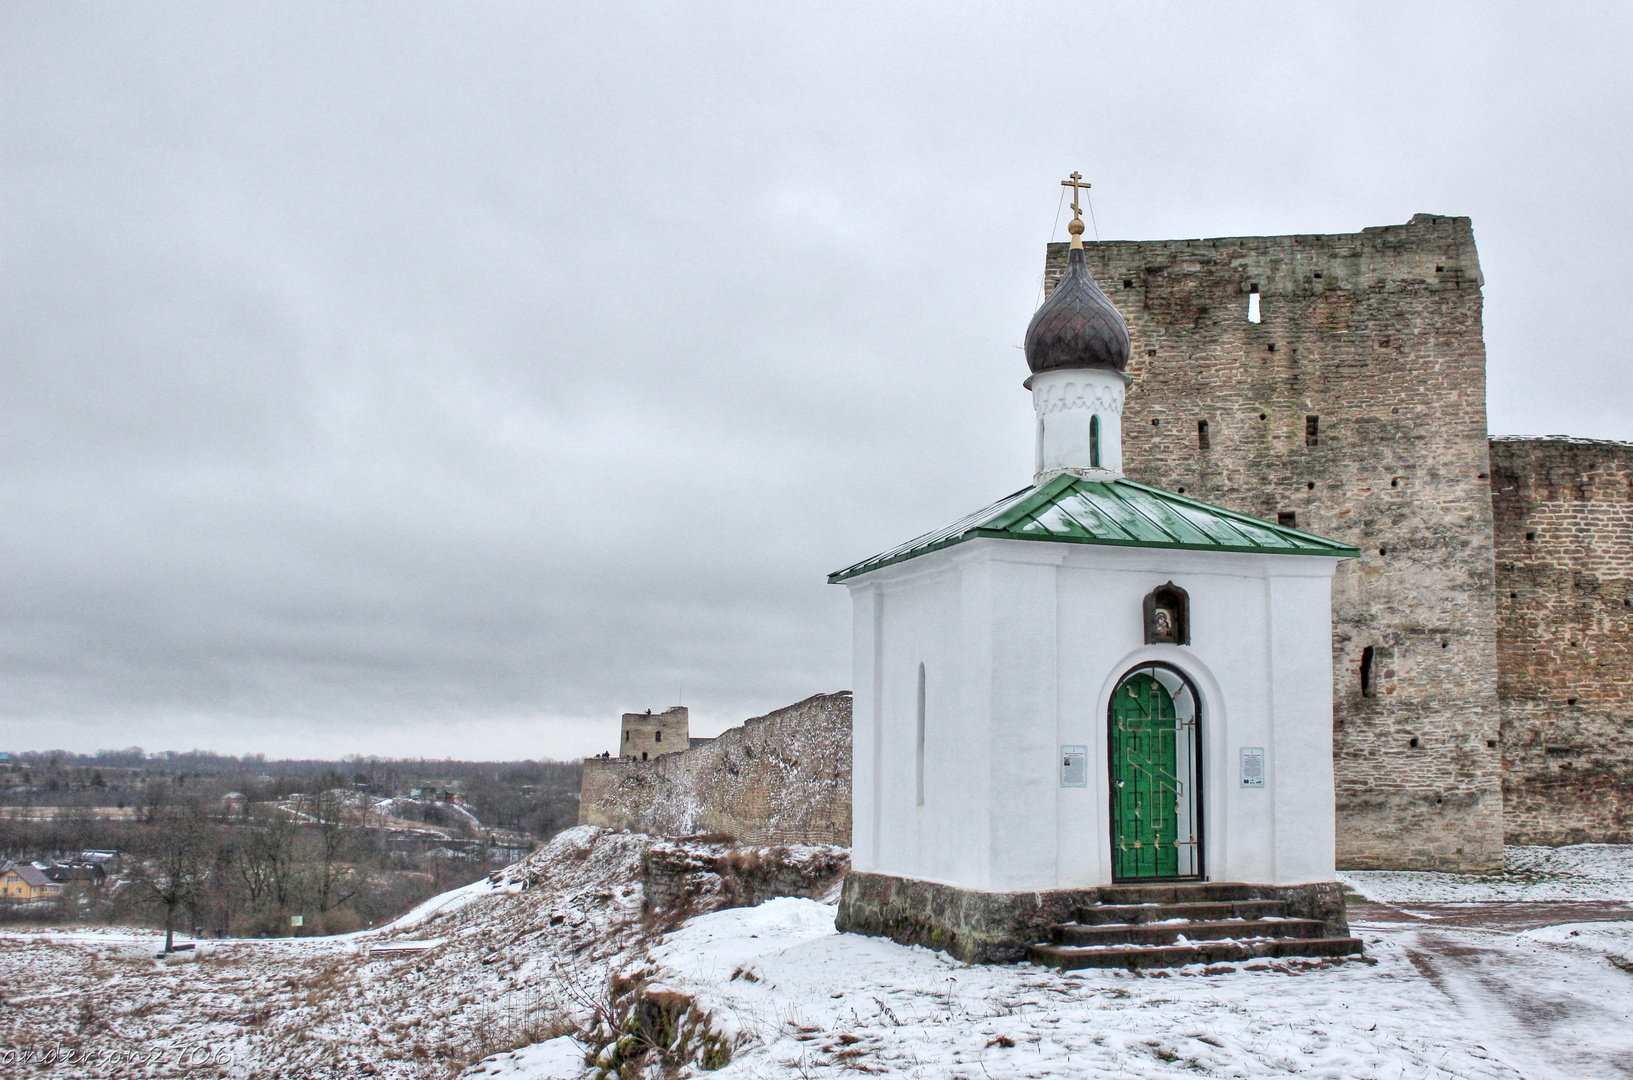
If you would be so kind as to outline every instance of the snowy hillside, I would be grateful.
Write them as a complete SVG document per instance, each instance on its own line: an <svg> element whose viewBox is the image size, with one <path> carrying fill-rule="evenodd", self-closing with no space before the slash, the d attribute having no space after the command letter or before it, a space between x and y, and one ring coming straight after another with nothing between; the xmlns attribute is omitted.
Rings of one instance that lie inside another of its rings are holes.
<svg viewBox="0 0 1633 1080"><path fill-rule="evenodd" d="M834 932L832 905L792 897L695 916L666 937L641 918L640 862L654 839L578 827L490 881L440 896L387 928L343 937L201 943L196 961L157 963L154 935L109 930L0 935L0 969L10 974L0 1012L0 1044L32 1057L19 1076L301 1078L587 1078L586 1051L629 1076L655 1075L665 1062L689 1076L707 1061L721 1078L880 1075L927 1077L1323 1077L1528 1078L1633 1076L1626 1039L1633 1019L1633 847L1516 850L1502 876L1354 874L1348 883L1388 903L1355 903L1351 916L1369 951L1368 962L1266 961L1162 973L1058 973L1030 966L970 967L929 951ZM704 888L699 910L717 903Z"/></svg>
<svg viewBox="0 0 1633 1080"><path fill-rule="evenodd" d="M0 968L9 974L0 1021L0 1045L44 1060L37 1075L122 1078L150 1076L446 1078L476 1059L569 1030L606 985L609 966L623 962L642 937L638 859L652 838L572 829L492 883L484 882L438 897L385 929L338 937L199 943L196 960L168 963L155 962L156 934L116 930L0 935Z"/></svg>

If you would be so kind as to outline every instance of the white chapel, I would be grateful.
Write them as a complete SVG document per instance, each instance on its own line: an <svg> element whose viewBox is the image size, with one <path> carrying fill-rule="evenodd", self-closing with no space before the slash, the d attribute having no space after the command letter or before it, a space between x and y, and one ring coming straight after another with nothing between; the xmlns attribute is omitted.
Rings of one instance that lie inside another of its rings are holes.
<svg viewBox="0 0 1633 1080"><path fill-rule="evenodd" d="M1085 268L1075 174L1068 269L1026 329L1025 351L1036 418L1036 469L1031 485L951 524L835 573L854 601L853 870L841 904L840 927L938 947L970 960L1017 960L1055 925L1094 902L1286 903L1287 922L1304 915L1312 938L1349 941L1335 875L1331 689L1331 580L1338 561L1359 554L1354 548L1129 480L1123 473L1121 422L1130 346L1126 323Z"/></svg>

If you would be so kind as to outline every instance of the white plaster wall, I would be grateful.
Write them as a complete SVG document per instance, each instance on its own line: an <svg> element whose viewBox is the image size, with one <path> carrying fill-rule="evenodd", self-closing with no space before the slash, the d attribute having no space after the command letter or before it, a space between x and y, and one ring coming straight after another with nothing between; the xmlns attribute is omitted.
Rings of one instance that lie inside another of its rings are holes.
<svg viewBox="0 0 1633 1080"><path fill-rule="evenodd" d="M1122 474L1121 423L1127 376L1110 369L1092 368L1049 371L1032 375L1027 384L1032 391L1037 425L1036 480L1040 481L1065 470L1079 471L1091 469L1091 419L1098 416L1100 427L1100 470L1111 476Z"/></svg>
<svg viewBox="0 0 1633 1080"><path fill-rule="evenodd" d="M882 677L877 647L883 616L883 590L879 583L852 583L849 588L852 601L853 679L852 749L852 864L858 870L878 870L877 856L881 823L879 800L880 769L877 761L881 719L880 704Z"/></svg>
<svg viewBox="0 0 1633 1080"><path fill-rule="evenodd" d="M981 540L882 569L852 584L856 614L855 868L992 890L1086 887L1110 882L1107 709L1113 687L1130 668L1153 659L1170 663L1192 679L1202 703L1204 870L1208 879L1282 883L1328 880L1333 876L1330 605L1332 559ZM1171 579L1191 597L1191 645L1144 646L1142 602L1147 592ZM1074 743L1088 747L1089 787L1060 788L1058 748ZM917 669L926 665L925 800L916 801ZM1247 745L1266 749L1267 783L1261 790L1240 787L1239 750Z"/></svg>
<svg viewBox="0 0 1633 1080"><path fill-rule="evenodd" d="M916 560L885 580L853 588L856 679L853 737L853 865L856 869L949 881L985 880L984 851L992 817L985 796L990 777L985 754L970 752L984 719L979 703L989 697L991 662L972 663L967 654L991 638L963 607L966 588L988 595L979 566L975 582L965 582L963 560L946 557ZM918 666L925 666L925 804L917 801L917 728Z"/></svg>
<svg viewBox="0 0 1633 1080"><path fill-rule="evenodd" d="M991 569L992 650L993 688L983 746L990 765L993 819L989 832L987 888L1002 891L1037 888L1036 882L1055 879L1056 856L1047 825L1059 815L1056 731L1058 640L1059 567L1066 554L1060 544L985 544L976 556Z"/></svg>
<svg viewBox="0 0 1633 1080"><path fill-rule="evenodd" d="M1335 870L1336 819L1333 813L1312 814L1307 808L1333 805L1335 798L1332 745L1330 615L1316 628L1300 615L1319 606L1323 612L1330 611L1331 579L1326 576L1298 576L1287 572L1267 580L1272 611L1278 614L1270 626L1269 645L1272 675L1272 740L1279 758L1268 762L1269 782L1275 794L1276 861L1273 882L1295 882L1331 879ZM1324 718L1321 724L1305 722L1311 715Z"/></svg>

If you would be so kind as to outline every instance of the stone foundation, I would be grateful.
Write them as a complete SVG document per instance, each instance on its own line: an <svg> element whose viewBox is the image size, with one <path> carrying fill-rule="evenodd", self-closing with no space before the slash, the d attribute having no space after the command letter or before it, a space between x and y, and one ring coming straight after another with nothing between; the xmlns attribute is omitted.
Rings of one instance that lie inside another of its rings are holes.
<svg viewBox="0 0 1633 1080"><path fill-rule="evenodd" d="M1022 892L983 892L930 881L854 871L845 880L836 923L838 930L888 938L899 943L929 947L970 963L1015 963L1026 959L1028 947L1046 938L1051 925L1072 920L1074 908L1113 900L1118 887ZM1231 899L1285 900L1291 917L1321 920L1326 937L1345 937L1349 934L1342 887L1337 881L1292 885L1210 883L1210 889L1222 898L1227 890Z"/></svg>
<svg viewBox="0 0 1633 1080"><path fill-rule="evenodd" d="M648 912L679 912L713 910L725 907L752 907L774 897L828 898L849 868L849 849L831 846L737 847L701 844L695 841L658 842L642 855L641 876L644 897L643 908Z"/></svg>

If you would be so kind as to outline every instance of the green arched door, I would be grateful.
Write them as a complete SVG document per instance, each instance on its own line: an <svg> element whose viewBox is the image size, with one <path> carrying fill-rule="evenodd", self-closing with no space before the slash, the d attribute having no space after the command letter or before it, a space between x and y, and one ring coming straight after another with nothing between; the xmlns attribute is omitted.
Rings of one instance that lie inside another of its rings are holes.
<svg viewBox="0 0 1633 1080"><path fill-rule="evenodd" d="M1149 666L1128 674L1116 687L1109 710L1112 869L1114 880L1200 877L1200 805L1197 780L1199 772L1196 698L1188 682L1171 669Z"/></svg>

